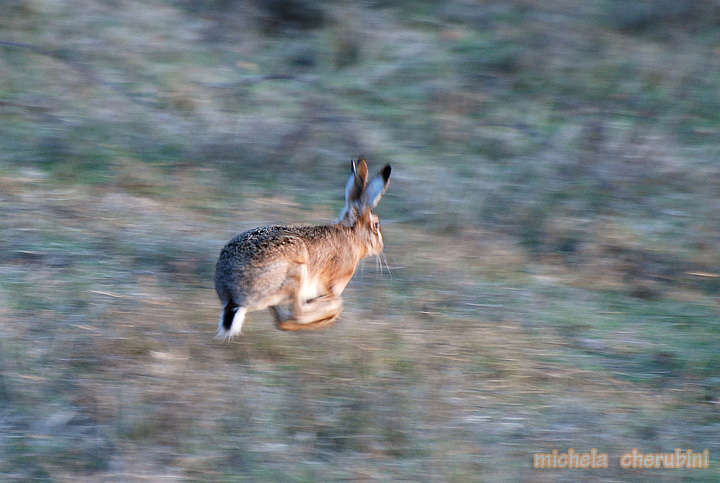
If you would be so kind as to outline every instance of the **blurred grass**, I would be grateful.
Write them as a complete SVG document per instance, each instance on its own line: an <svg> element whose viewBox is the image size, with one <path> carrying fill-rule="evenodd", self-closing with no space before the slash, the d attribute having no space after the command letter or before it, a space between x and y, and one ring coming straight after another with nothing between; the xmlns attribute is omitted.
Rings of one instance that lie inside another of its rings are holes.
<svg viewBox="0 0 720 483"><path fill-rule="evenodd" d="M717 357L720 281L720 170L718 166L718 8L715 2L387 2L234 1L186 2L11 0L0 20L0 40L43 50L0 44L0 423L0 474L3 480L139 481L147 478L209 481L436 480L548 481L717 480L719 470L622 470L615 462L625 451L668 452L678 447L717 452L719 382ZM393 163L393 184L379 208L392 278L367 261L346 291L346 309L337 327L315 334L286 334L273 330L268 314L252 313L243 337L226 346L211 340L219 309L212 286L215 259L224 242L241 230L266 223L331 221L340 209L348 158L363 153L372 164ZM607 451L612 467L602 471L540 472L531 468L532 453L569 449Z"/></svg>

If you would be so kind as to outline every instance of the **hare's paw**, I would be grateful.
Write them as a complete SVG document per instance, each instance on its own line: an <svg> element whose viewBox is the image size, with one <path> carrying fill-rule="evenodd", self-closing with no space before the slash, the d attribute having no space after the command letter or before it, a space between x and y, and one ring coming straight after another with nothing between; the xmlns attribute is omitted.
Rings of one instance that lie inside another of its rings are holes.
<svg viewBox="0 0 720 483"><path fill-rule="evenodd" d="M310 322L300 323L293 319L277 323L277 328L286 331L303 331L324 329L334 324L337 320L340 314L338 313L319 320Z"/></svg>
<svg viewBox="0 0 720 483"><path fill-rule="evenodd" d="M337 319L342 311L342 300L331 295L327 295L315 299L305 304L295 307L294 313L290 313L280 307L272 307L276 317L277 325L277 329L294 331L301 330L315 330L327 327L333 324Z"/></svg>

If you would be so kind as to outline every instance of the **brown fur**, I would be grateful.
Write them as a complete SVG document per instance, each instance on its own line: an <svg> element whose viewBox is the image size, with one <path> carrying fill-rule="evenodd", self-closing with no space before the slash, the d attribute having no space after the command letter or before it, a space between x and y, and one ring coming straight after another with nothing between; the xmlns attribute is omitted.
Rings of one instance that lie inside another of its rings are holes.
<svg viewBox="0 0 720 483"><path fill-rule="evenodd" d="M383 194L389 181L390 167L386 167L370 180L366 179L368 170L364 159L360 159L357 166L353 162L351 174L346 187L346 204L340 219L335 224L299 227L293 226L268 226L249 230L233 238L222 250L216 266L216 290L224 308L218 330L218 337L231 337L239 333L246 311L269 307L275 316L278 328L284 330L314 330L332 325L342 311L341 293L353 275L360 260L366 257L379 254L384 247L378 219L371 211ZM281 306L289 301L293 310L289 313Z"/></svg>

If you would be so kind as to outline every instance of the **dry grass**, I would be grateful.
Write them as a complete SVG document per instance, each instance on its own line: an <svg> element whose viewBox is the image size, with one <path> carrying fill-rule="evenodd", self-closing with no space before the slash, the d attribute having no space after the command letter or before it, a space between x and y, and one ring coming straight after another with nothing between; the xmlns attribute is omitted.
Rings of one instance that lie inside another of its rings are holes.
<svg viewBox="0 0 720 483"><path fill-rule="evenodd" d="M331 2L284 18L263 2L63 2L13 0L1 25L8 40L56 49L53 55L0 46L0 65L8 81L0 89L0 377L0 477L5 481L316 481L339 480L488 481L553 481L716 480L718 409L718 182L715 98L711 85L720 67L712 52L715 29L690 7L682 11L692 29L638 5L631 18L603 9L610 3L462 2L359 6ZM219 309L212 283L215 259L224 242L239 231L264 223L330 221L340 209L346 158L361 152L372 162L393 162L393 182L380 207L391 274L376 271L368 260L346 290L346 311L333 329L309 334L276 332L266 313L251 313L243 336L226 345L212 339ZM625 451L668 452L678 447L711 451L708 470L622 470L616 462ZM610 469L541 471L531 468L532 453L569 449L608 452Z"/></svg>

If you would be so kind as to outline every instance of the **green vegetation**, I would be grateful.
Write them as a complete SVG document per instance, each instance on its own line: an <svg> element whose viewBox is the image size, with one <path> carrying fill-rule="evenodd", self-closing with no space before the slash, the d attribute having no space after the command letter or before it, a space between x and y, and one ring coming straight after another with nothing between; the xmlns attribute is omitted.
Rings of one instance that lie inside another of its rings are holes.
<svg viewBox="0 0 720 483"><path fill-rule="evenodd" d="M0 481L85 481L313 481L346 480L460 481L718 481L720 378L720 106L719 7L713 1L617 1L357 2L293 0L155 1L9 0L0 23ZM379 208L391 276L368 260L345 291L346 309L335 328L300 335L275 331L268 313L250 313L243 337L225 345L212 339L220 310L213 287L214 264L220 247L237 232L266 223L331 221L341 209L348 160L363 153L371 165L393 164L391 187ZM709 470L623 469L616 462L626 451L671 452L676 448L711 451ZM603 470L534 470L532 453L569 449L608 452L611 466Z"/></svg>

